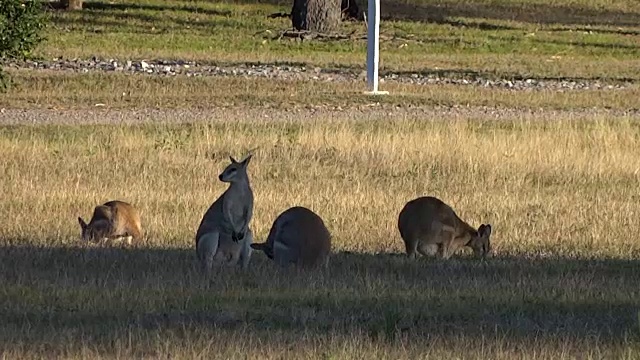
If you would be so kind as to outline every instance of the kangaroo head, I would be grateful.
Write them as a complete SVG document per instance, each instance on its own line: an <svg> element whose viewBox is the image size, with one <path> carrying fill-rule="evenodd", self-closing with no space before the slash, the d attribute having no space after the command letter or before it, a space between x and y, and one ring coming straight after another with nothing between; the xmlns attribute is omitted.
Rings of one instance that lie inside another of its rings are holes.
<svg viewBox="0 0 640 360"><path fill-rule="evenodd" d="M492 252L490 241L490 237L492 229L491 224L481 224L476 233L472 235L472 238L468 245L472 248L475 255L485 257Z"/></svg>
<svg viewBox="0 0 640 360"><path fill-rule="evenodd" d="M231 155L230 160L231 162L224 170L219 176L219 180L223 182L228 182L230 183L247 176L246 175L246 170L252 156L253 155L248 155L245 159L239 162L235 160Z"/></svg>
<svg viewBox="0 0 640 360"><path fill-rule="evenodd" d="M81 237L83 241L88 241L89 233L89 227L85 221L80 217L78 217L78 221L81 227Z"/></svg>
<svg viewBox="0 0 640 360"><path fill-rule="evenodd" d="M267 245L269 244L265 243L252 243L250 245L252 249L264 252L268 258L273 260L274 257L273 252L273 248Z"/></svg>
<svg viewBox="0 0 640 360"><path fill-rule="evenodd" d="M83 241L87 242L106 237L109 230L109 224L105 221L99 221L88 224L80 217L77 217L82 230L81 237Z"/></svg>

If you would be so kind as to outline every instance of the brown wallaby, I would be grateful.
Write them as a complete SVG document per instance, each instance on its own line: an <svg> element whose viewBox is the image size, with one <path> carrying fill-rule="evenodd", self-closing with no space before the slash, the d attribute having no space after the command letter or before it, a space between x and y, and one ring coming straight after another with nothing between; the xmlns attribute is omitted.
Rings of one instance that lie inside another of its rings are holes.
<svg viewBox="0 0 640 360"><path fill-rule="evenodd" d="M82 229L82 239L87 242L116 241L125 240L129 245L133 239L140 240L143 236L140 217L136 209L128 203L122 201L114 200L95 207L91 220L88 224L79 216L78 220Z"/></svg>
<svg viewBox="0 0 640 360"><path fill-rule="evenodd" d="M320 216L307 208L298 206L287 209L276 218L271 228L265 243L254 243L250 246L256 250L263 251L268 257L276 262L280 267L286 267L293 264L301 268L312 268L320 265L327 266L331 250L331 235Z"/></svg>
<svg viewBox="0 0 640 360"><path fill-rule="evenodd" d="M236 161L233 157L229 157L231 162L218 177L220 181L230 184L223 194L209 207L202 219L196 234L196 252L202 268L206 274L210 274L214 265L224 265L228 266L239 265L245 270L248 266L252 250L250 246L253 240L253 233L249 226L253 212L254 198L247 172L247 167L252 157L251 153L243 161Z"/></svg>
<svg viewBox="0 0 640 360"><path fill-rule="evenodd" d="M398 226L400 234L405 244L407 255L411 258L416 258L416 251L425 256L433 256L439 253L442 258L447 259L460 248L466 246L472 248L475 255L484 257L491 253L490 237L492 229L490 224L482 224L477 230L459 218L452 208L437 198L428 196L418 198L410 201L404 206L399 215Z"/></svg>

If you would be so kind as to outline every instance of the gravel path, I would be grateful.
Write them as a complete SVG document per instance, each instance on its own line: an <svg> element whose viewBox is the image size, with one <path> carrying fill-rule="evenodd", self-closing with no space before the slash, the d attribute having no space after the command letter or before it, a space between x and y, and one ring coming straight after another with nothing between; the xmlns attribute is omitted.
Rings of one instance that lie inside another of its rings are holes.
<svg viewBox="0 0 640 360"><path fill-rule="evenodd" d="M342 121L356 119L361 121L391 119L421 119L428 120L447 119L452 121L471 118L475 120L515 120L528 121L551 120L583 120L595 118L628 118L640 120L640 111L623 111L600 109L570 110L527 110L508 108L478 107L430 107L410 108L386 107L373 104L372 106L365 106L340 110L325 109L321 108L311 109L279 110L255 108L250 109L230 108L194 109L154 109L120 110L99 109L93 110L55 110L33 109L26 110L8 109L0 109L0 125L21 124L130 124L151 122L156 123L175 123L225 121L253 121L260 118L266 121L302 121L327 120Z"/></svg>
<svg viewBox="0 0 640 360"><path fill-rule="evenodd" d="M90 72L100 72L141 73L158 76L173 76L180 75L197 77L204 76L236 76L290 80L341 81L364 81L367 73L360 69L333 69L292 65L272 65L268 64L221 66L190 61L156 60L139 60L100 59L95 57L91 59L66 59L58 58L46 61L9 62L8 67L15 68L42 69L85 73ZM381 72L379 81L422 85L427 84L450 84L466 86L479 86L489 88L505 88L515 90L545 90L568 91L596 89L605 90L621 89L634 84L633 80L610 82L594 79L578 79L488 78L479 74L427 73L395 72Z"/></svg>

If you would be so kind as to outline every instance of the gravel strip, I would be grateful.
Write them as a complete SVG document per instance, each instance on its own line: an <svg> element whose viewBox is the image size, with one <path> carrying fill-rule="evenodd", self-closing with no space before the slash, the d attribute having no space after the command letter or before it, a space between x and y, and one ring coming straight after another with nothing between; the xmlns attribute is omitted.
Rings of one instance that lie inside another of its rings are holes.
<svg viewBox="0 0 640 360"><path fill-rule="evenodd" d="M228 66L220 66L192 61L154 60L134 60L100 59L95 57L89 60L56 58L49 61L35 61L13 62L6 65L11 68L34 69L42 69L83 73L94 72L117 72L131 74L135 73L162 76L172 76L181 75L191 77L213 76L224 77L238 76L248 78L260 78L290 80L305 80L330 82L365 81L366 71L351 69L334 69L293 65L252 64ZM608 82L592 79L537 79L533 78L515 79L491 79L472 74L451 76L425 73L397 72L381 72L380 82L426 85L446 84L517 90L544 90L565 91L588 90L606 90L623 89L633 84L631 80L615 82Z"/></svg>
<svg viewBox="0 0 640 360"><path fill-rule="evenodd" d="M324 108L281 110L255 108L163 109L111 110L107 109L85 110L57 110L35 109L22 110L14 109L0 109L0 125L79 124L116 124L163 123L224 122L228 121L247 122L263 119L265 121L307 121L324 120L343 121L356 119L362 121L415 119L434 120L447 119L451 121L469 119L481 121L494 120L513 120L528 121L551 120L586 120L596 118L625 118L640 120L640 111L626 111L599 109L569 110L527 110L507 108L452 106L454 107L417 107L411 108L387 107L373 104L369 106L339 110Z"/></svg>

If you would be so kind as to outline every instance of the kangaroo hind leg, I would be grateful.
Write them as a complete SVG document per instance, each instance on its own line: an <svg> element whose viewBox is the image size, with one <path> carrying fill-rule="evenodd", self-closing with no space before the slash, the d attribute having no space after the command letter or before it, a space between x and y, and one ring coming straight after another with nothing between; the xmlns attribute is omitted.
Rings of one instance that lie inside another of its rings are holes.
<svg viewBox="0 0 640 360"><path fill-rule="evenodd" d="M202 270L205 274L209 275L213 267L214 262L214 258L218 250L219 246L219 234L217 231L204 234L200 238L197 247L197 251L198 257L200 261Z"/></svg>

